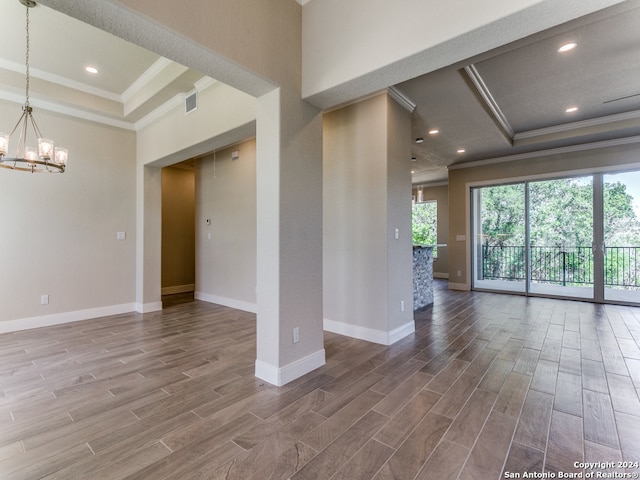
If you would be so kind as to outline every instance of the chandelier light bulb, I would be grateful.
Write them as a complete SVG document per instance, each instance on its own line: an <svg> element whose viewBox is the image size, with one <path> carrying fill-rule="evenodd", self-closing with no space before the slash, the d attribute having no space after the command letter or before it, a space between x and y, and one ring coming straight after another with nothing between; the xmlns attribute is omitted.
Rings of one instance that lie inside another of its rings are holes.
<svg viewBox="0 0 640 480"><path fill-rule="evenodd" d="M31 162L35 162L38 158L38 156L34 147L26 147L24 150L24 155L25 159Z"/></svg>
<svg viewBox="0 0 640 480"><path fill-rule="evenodd" d="M58 163L64 166L66 166L68 157L68 150L64 148L56 148L55 151L55 159L56 163Z"/></svg>
<svg viewBox="0 0 640 480"><path fill-rule="evenodd" d="M8 154L9 135L8 135L4 133L0 133L0 157L5 156Z"/></svg>
<svg viewBox="0 0 640 480"><path fill-rule="evenodd" d="M50 160L52 158L54 149L54 144L53 140L42 138L38 138L38 144L39 156L46 160Z"/></svg>

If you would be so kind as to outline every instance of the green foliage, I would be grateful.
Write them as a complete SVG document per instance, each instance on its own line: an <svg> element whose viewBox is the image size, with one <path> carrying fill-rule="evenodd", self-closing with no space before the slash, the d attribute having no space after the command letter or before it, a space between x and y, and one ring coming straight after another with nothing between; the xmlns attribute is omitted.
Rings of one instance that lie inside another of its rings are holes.
<svg viewBox="0 0 640 480"><path fill-rule="evenodd" d="M412 237L414 245L433 245L437 243L437 202L433 201L434 202L417 203L414 205L412 213Z"/></svg>
<svg viewBox="0 0 640 480"><path fill-rule="evenodd" d="M525 244L525 205L524 184L515 184L513 185L505 185L483 188L478 193L479 201L482 206L482 244L496 246L520 246Z"/></svg>
<svg viewBox="0 0 640 480"><path fill-rule="evenodd" d="M530 233L531 245L550 246L590 246L593 238L593 192L591 182L583 179L562 179L556 180L533 182L529 183L530 207ZM525 184L515 184L482 188L480 193L482 208L482 244L506 246L525 245ZM621 246L628 245L640 246L640 222L633 209L633 197L627 193L625 184L618 182L604 184L604 226L608 244Z"/></svg>
<svg viewBox="0 0 640 480"><path fill-rule="evenodd" d="M562 277L564 282L568 272L577 284L592 282L593 269L591 247L593 239L593 189L591 177L529 182L529 211L532 278ZM483 271L487 277L516 279L524 276L525 216L525 183L481 188L475 194L482 207L481 216L481 241L484 247ZM624 183L618 181L604 183L604 227L606 248L605 283L612 285L640 286L640 258L636 258L636 249L623 250L615 247L640 247L640 222L633 209L633 196L629 194ZM624 268L629 272L621 281L615 279Z"/></svg>

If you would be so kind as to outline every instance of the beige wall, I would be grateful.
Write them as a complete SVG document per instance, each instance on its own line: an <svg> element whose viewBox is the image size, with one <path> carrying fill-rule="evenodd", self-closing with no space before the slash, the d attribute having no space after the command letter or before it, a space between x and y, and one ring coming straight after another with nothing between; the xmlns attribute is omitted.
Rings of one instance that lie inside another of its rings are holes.
<svg viewBox="0 0 640 480"><path fill-rule="evenodd" d="M254 312L256 308L256 150L255 140L250 140L196 160L196 220L195 224L196 238L196 297L205 300ZM238 150L239 158L232 161L231 153ZM211 221L208 226L207 219Z"/></svg>
<svg viewBox="0 0 640 480"><path fill-rule="evenodd" d="M14 324L17 328L98 316L115 312L132 310L135 300L135 221L135 136L133 132L102 126L57 115L35 108L34 112L41 131L69 149L69 165L65 174L32 174L0 169L0 190L2 198L0 215L0 323L22 319L31 320ZM19 105L0 102L0 117L7 119L17 118L21 112ZM49 305L40 305L40 297L49 294ZM126 232L126 240L116 240L116 232Z"/></svg>
<svg viewBox="0 0 640 480"><path fill-rule="evenodd" d="M470 289L470 250L471 246L470 229L469 195L470 187L476 185L498 183L502 181L523 179L529 177L545 178L567 174L590 173L640 168L640 143L628 144L570 152L566 150L512 162L490 164L471 168L449 169L449 280L451 289ZM465 235L465 241L456 241L456 235ZM460 276L456 275L459 270Z"/></svg>
<svg viewBox="0 0 640 480"><path fill-rule="evenodd" d="M163 294L179 293L194 291L195 283L195 173L193 168L183 167L167 167L162 169L162 277L161 281Z"/></svg>
<svg viewBox="0 0 640 480"><path fill-rule="evenodd" d="M255 135L256 105L255 98L219 82L198 93L198 108L189 114L185 114L184 104L181 103L141 130L137 134L137 151L138 161L143 164L152 164L156 166L166 166L188 158L207 153L213 149L210 140L236 130L241 130L241 137L229 139L239 141Z"/></svg>
<svg viewBox="0 0 640 480"><path fill-rule="evenodd" d="M392 330L413 321L412 296L410 214L410 176L408 164L410 128L409 113L400 109L387 95L383 94L324 115L323 245L324 249L324 316L326 329L382 343ZM399 229L399 241L394 238L395 228ZM405 301L405 312L400 309L400 300Z"/></svg>

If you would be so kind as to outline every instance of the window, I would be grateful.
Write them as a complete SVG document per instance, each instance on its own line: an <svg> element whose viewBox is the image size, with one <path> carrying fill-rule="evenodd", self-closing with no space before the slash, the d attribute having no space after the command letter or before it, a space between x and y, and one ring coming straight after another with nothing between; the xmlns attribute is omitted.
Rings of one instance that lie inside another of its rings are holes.
<svg viewBox="0 0 640 480"><path fill-rule="evenodd" d="M413 207L412 218L412 237L414 245L437 245L437 200L419 203L415 203ZM437 248L434 247L433 252L434 259L437 257Z"/></svg>

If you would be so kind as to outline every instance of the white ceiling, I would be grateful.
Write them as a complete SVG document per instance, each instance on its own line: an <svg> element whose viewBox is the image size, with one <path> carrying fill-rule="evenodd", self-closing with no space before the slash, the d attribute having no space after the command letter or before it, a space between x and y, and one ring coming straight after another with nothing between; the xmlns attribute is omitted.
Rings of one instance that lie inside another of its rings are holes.
<svg viewBox="0 0 640 480"><path fill-rule="evenodd" d="M640 135L640 0L628 0L622 3L449 67L394 86L397 91L416 105L413 115L413 136L426 139L420 146L412 142L414 183L435 183L447 180L447 166L596 141ZM31 104L126 128L137 129L166 103L193 90L195 84L214 81L199 73L44 6L30 9L31 33ZM0 42L0 98L22 103L24 98L25 8L18 0L0 0L0 30L7 41ZM568 40L578 43L576 50L560 55L556 49ZM83 70L89 63L100 70L99 75L90 75ZM572 104L580 107L577 112L568 115L563 110ZM439 135L427 135L430 128L439 128ZM473 80L483 86L481 95ZM466 148L465 154L456 153L457 148ZM11 127L0 124L0 130Z"/></svg>
<svg viewBox="0 0 640 480"><path fill-rule="evenodd" d="M413 136L426 139L421 145L413 144L412 151L417 160L414 164L414 183L434 183L447 180L447 166L548 149L631 136L640 134L640 1L630 0L618 5L543 32L448 68L400 84L394 87L417 106L413 114ZM557 52L558 47L568 42L578 43L577 49L562 54ZM571 106L578 106L580 110L569 114L564 110ZM427 132L432 128L439 128L440 134L430 136ZM476 84L483 85L484 96L480 94ZM457 148L465 148L465 153L457 154Z"/></svg>

